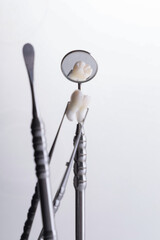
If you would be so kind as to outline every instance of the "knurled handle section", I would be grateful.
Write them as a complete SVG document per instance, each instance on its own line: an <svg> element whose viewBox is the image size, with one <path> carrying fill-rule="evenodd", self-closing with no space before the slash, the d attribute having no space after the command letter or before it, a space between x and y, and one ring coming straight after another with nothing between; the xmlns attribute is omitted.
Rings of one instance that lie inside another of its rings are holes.
<svg viewBox="0 0 160 240"><path fill-rule="evenodd" d="M38 118L34 118L31 125L31 128L33 139L32 139L34 151L34 157L36 165L36 173L38 180L39 191L41 203L42 216L44 229L44 240L55 240L56 236L53 215L53 211L51 195L51 190L49 176L49 159L47 151L44 128L43 124Z"/></svg>
<svg viewBox="0 0 160 240"><path fill-rule="evenodd" d="M43 123L37 118L36 118L32 120L31 130L33 138L32 140L33 144L34 152L34 157L36 165L36 174L38 178L39 179L43 179L49 176L49 171L48 164L49 160L47 151L46 146L45 134L44 129Z"/></svg>
<svg viewBox="0 0 160 240"><path fill-rule="evenodd" d="M81 191L85 189L87 184L87 180L86 175L87 170L86 159L87 159L86 146L87 144L85 135L83 129L81 136L78 147L75 159L74 168L74 185L75 189Z"/></svg>
<svg viewBox="0 0 160 240"><path fill-rule="evenodd" d="M25 222L23 230L23 234L21 236L20 240L28 240L32 225L35 215L36 210L38 205L39 199L39 194L38 183L37 185L36 183L35 192L32 198L31 202L31 206L28 211L27 218L26 222Z"/></svg>

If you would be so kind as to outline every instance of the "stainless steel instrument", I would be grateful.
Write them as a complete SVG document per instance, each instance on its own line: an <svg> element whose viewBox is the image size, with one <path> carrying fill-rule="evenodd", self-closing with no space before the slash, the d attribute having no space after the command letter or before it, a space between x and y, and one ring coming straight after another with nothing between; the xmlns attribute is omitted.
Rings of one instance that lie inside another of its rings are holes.
<svg viewBox="0 0 160 240"><path fill-rule="evenodd" d="M86 147L87 143L86 137L84 131L84 127L83 127L75 159L74 168L74 177L75 199L75 239L78 240L85 240L85 234L86 236L85 227L85 191L87 183L86 173L87 171L87 167L86 163L87 155ZM78 89L80 89L81 91L82 84L87 82L94 78L98 70L98 66L95 60L90 54L91 53L81 50L75 50L77 51L72 51L65 55L61 63L61 69L65 77L69 80L73 82L78 83ZM72 70L77 62L83 62L91 66L92 70L92 74L85 80L73 80L73 79L69 77ZM75 139L76 139L82 126L80 122L77 125Z"/></svg>
<svg viewBox="0 0 160 240"><path fill-rule="evenodd" d="M56 240L57 238L55 223L55 216L65 192L69 176L74 162L74 177L75 199L75 217L76 240L85 240L85 191L87 182L86 177L86 170L87 172L86 161L87 156L86 149L86 145L87 143L84 131L84 123L89 109L87 109L86 114L82 122L77 124L76 133L74 139L74 147L69 162L65 165L67 166L61 182L52 203L51 200L51 191L49 175L49 166L63 122L69 103L68 101L54 140L49 153L47 153L44 129L43 123L39 115L37 108L34 90L33 65L34 65L34 50L32 44L25 44L23 48L23 53L26 66L30 82L32 99L33 118L31 127L33 139L33 144L36 167L36 173L38 181L35 188L35 191L32 198L31 205L28 211L27 219L24 225L24 228L20 240L28 240L39 200L40 198L43 226L43 228L37 240ZM65 55L61 63L61 69L65 77L70 81L78 83L78 89L81 89L82 83L88 82L96 75L98 68L96 61L88 52L80 50L76 50ZM82 61L89 65L92 69L92 73L86 79L82 81L79 79L74 80L69 76L74 66L78 61Z"/></svg>
<svg viewBox="0 0 160 240"><path fill-rule="evenodd" d="M34 77L33 73L34 61L34 50L32 45L30 44L26 44L23 48L23 53L26 66L30 82L32 99L33 115L32 123L31 126L31 130L33 139L34 157L36 165L36 173L38 181L38 189L40 197L42 217L44 230L44 240L56 240L56 232L55 225L53 207L52 205L51 192L50 180L49 175L50 175L49 170L48 155L46 147L46 142L45 137L44 126L38 112L37 107L35 96L34 87Z"/></svg>

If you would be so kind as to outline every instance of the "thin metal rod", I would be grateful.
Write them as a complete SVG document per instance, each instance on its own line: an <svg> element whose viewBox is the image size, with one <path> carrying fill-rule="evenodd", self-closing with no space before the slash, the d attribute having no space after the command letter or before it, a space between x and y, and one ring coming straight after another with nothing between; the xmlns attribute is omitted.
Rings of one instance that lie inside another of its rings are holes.
<svg viewBox="0 0 160 240"><path fill-rule="evenodd" d="M60 203L64 195L66 189L67 183L69 178L73 163L77 150L80 141L82 130L89 110L88 108L85 117L83 121L80 125L79 131L76 137L75 136L75 141L73 150L69 161L66 165L67 165L67 167L63 177L60 185L57 191L53 201L53 205L54 213L56 213L60 205ZM40 234L38 238L38 240L42 240L43 238L43 229L42 229Z"/></svg>
<svg viewBox="0 0 160 240"><path fill-rule="evenodd" d="M75 205L76 209L76 240L80 240L85 239L85 194L84 190L82 191L80 191L76 190L76 207Z"/></svg>
<svg viewBox="0 0 160 240"><path fill-rule="evenodd" d="M74 168L74 177L75 197L75 234L76 240L85 240L85 191L87 183L86 174L86 168L87 170L86 163L86 156L87 158L86 149L86 138L84 133L84 129L82 129L82 131L81 136L76 155L75 159ZM77 124L76 137L79 132L80 126L82 124Z"/></svg>
<svg viewBox="0 0 160 240"><path fill-rule="evenodd" d="M28 74L30 82L32 97L32 103L33 115L31 127L33 147L34 151L34 156L36 167L36 174L38 181L39 191L41 206L42 219L43 223L44 233L44 240L56 240L56 233L54 215L51 196L51 189L49 168L47 148L46 147L46 142L45 135L44 126L42 121L38 115L35 98L34 85L33 71L34 63L34 49L32 45L30 44L26 44L23 48L23 54Z"/></svg>
<svg viewBox="0 0 160 240"><path fill-rule="evenodd" d="M78 83L78 89L81 90L81 83Z"/></svg>
<svg viewBox="0 0 160 240"><path fill-rule="evenodd" d="M57 132L54 140L49 153L49 164L50 162L52 157L55 147L59 134L60 131L63 123L66 112L69 104L69 101L67 104L62 118Z"/></svg>
<svg viewBox="0 0 160 240"><path fill-rule="evenodd" d="M40 197L39 195L38 182L37 182L35 187L35 191L32 197L31 204L31 205L28 211L27 218L24 225L23 230L23 232L21 236L20 240L28 240L30 234L34 219L38 205ZM67 104L58 129L55 137L50 150L49 153L49 164L51 161L52 157L55 147L60 131L62 126L67 109L69 102Z"/></svg>

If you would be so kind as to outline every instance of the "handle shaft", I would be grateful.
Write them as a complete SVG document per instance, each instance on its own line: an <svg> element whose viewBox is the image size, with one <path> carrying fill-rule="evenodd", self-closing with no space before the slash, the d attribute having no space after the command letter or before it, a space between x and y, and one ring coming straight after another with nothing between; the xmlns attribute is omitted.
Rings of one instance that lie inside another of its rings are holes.
<svg viewBox="0 0 160 240"><path fill-rule="evenodd" d="M33 118L32 125L31 123L31 128L33 139L34 156L36 165L36 173L38 180L39 191L40 197L42 216L42 218L44 230L44 240L54 240L56 239L56 235L54 217L52 202L51 197L51 189L49 175L48 156L46 148L46 143L43 124L42 123L38 118Z"/></svg>
<svg viewBox="0 0 160 240"><path fill-rule="evenodd" d="M32 197L31 204L31 205L28 211L27 218L24 225L23 230L23 232L21 236L20 240L28 240L32 226L34 219L38 204L39 200L38 183L38 181L35 188L35 191ZM63 123L66 112L68 106L68 102L67 104L63 115L58 129L52 145L49 154L49 162L50 164L51 160L55 147L60 131Z"/></svg>
<svg viewBox="0 0 160 240"><path fill-rule="evenodd" d="M34 195L32 196L31 205L28 211L27 217L27 221L26 219L23 230L23 234L21 236L20 240L28 240L31 229L32 224L34 219L36 210L38 205L39 199L39 193L38 184L36 184L35 191Z"/></svg>
<svg viewBox="0 0 160 240"><path fill-rule="evenodd" d="M75 197L75 210L76 214L75 218L76 222L75 224L76 232L76 240L85 240L85 191L87 183L86 174L87 169L86 164L87 153L86 152L86 138L84 133L84 129L83 128L77 151L75 158L74 169L74 177ZM80 124L77 125L76 136L78 133L80 128Z"/></svg>

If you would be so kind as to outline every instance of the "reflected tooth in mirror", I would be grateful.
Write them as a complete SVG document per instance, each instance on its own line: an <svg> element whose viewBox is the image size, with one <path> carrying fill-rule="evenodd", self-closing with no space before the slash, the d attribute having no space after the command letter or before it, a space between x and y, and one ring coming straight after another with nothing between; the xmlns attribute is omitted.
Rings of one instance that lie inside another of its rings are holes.
<svg viewBox="0 0 160 240"><path fill-rule="evenodd" d="M84 81L91 76L93 70L92 69L90 65L85 63L86 62L81 61L77 61L79 62L76 62L73 68L69 74L68 77L73 80L76 81Z"/></svg>
<svg viewBox="0 0 160 240"><path fill-rule="evenodd" d="M98 70L98 67L97 63L90 53L84 50L75 50L66 54L63 58L61 62L61 68L62 72L67 79L71 81L79 84L80 83L85 83L89 81L94 78Z"/></svg>

